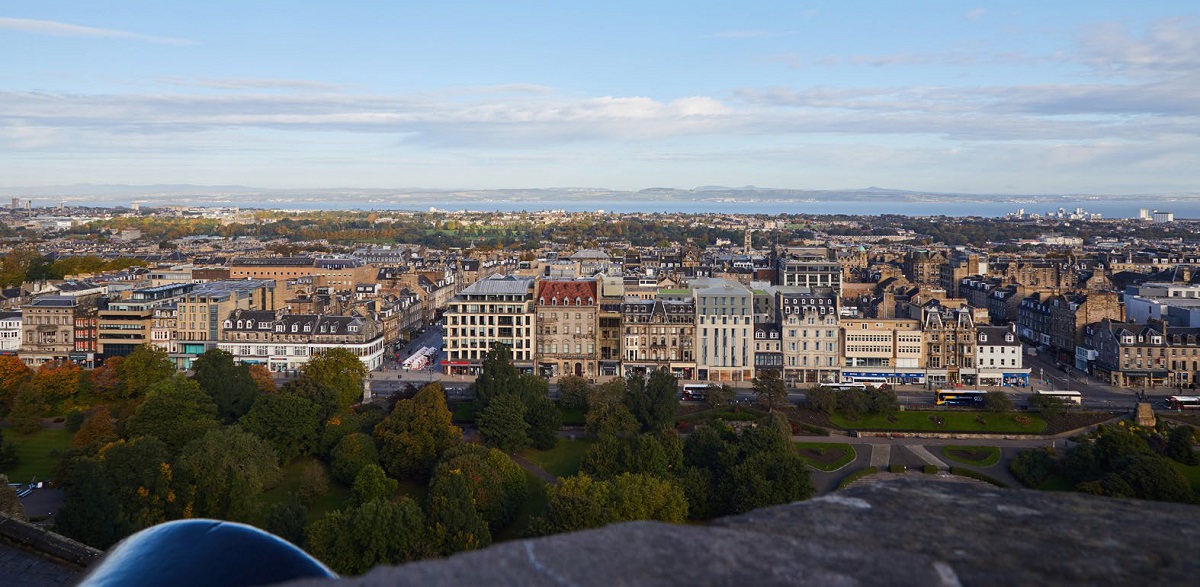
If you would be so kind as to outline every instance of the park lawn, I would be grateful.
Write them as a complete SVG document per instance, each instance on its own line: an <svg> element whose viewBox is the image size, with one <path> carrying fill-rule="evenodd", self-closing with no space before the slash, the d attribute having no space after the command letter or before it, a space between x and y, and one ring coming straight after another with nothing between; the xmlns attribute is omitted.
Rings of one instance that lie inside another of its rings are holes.
<svg viewBox="0 0 1200 587"><path fill-rule="evenodd" d="M880 431L978 432L983 433L1017 433L1036 434L1042 432L1047 426L1046 421L1038 415L1005 413L950 411L904 411L896 414L896 422L891 422L884 416L876 414L865 415L856 420L850 420L838 411L829 418L835 425L849 429ZM1025 424L1015 421L1018 417L1026 419ZM981 424L976 418L983 417L987 424ZM934 418L941 418L942 424L935 423Z"/></svg>
<svg viewBox="0 0 1200 587"><path fill-rule="evenodd" d="M1186 465L1169 459L1170 463L1189 481L1194 491L1200 492L1200 465Z"/></svg>
<svg viewBox="0 0 1200 587"><path fill-rule="evenodd" d="M942 447L942 455L948 459L963 464L984 468L994 466L999 462L1001 455L999 447L983 446L946 445Z"/></svg>
<svg viewBox="0 0 1200 587"><path fill-rule="evenodd" d="M810 465L822 471L834 471L852 462L857 456L853 447L845 443L820 443L798 442L793 444L797 453Z"/></svg>
<svg viewBox="0 0 1200 587"><path fill-rule="evenodd" d="M498 531L493 538L494 543L509 540L525 538L531 522L535 518L544 514L547 505L548 497L545 484L535 475L531 472L525 471L528 495L511 524Z"/></svg>
<svg viewBox="0 0 1200 587"><path fill-rule="evenodd" d="M19 459L18 463L10 469L0 472L6 474L11 482L25 483L35 479L41 481L51 480L54 469L70 446L72 433L64 428L44 428L31 434L23 434L10 428L4 430L4 441L12 444Z"/></svg>
<svg viewBox="0 0 1200 587"><path fill-rule="evenodd" d="M559 407L559 411L561 415L561 421L563 425L580 426L584 425L586 422L584 408L576 408L568 409Z"/></svg>
<svg viewBox="0 0 1200 587"><path fill-rule="evenodd" d="M560 438L554 448L544 451L533 449L527 449L520 454L556 477L562 477L573 476L579 472L583 456L587 449L593 442L589 439L571 440Z"/></svg>
<svg viewBox="0 0 1200 587"><path fill-rule="evenodd" d="M305 465L310 462L319 462L328 471L327 465L321 461L312 457L305 457L296 460L283 468L280 483L274 487L263 492L258 499L260 523L265 521L265 516L272 506L283 502L291 495L297 493L300 485L302 471ZM349 488L335 480L331 476L329 480L329 489L326 493L316 497L313 502L308 508L308 518L309 522L319 519L329 512L343 508L352 495Z"/></svg>

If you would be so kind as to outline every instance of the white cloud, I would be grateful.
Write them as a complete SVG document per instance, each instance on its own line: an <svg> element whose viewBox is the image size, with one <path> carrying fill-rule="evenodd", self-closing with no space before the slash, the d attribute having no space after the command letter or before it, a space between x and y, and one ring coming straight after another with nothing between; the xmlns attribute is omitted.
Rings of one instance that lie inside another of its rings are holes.
<svg viewBox="0 0 1200 587"><path fill-rule="evenodd" d="M289 90L304 90L337 91L343 88L341 85L311 80L263 78L215 78L172 76L162 76L154 79L159 83L182 87L201 87L213 89L244 90L278 89Z"/></svg>
<svg viewBox="0 0 1200 587"><path fill-rule="evenodd" d="M125 39L157 44L174 45L195 45L195 41L179 38L155 36L120 30L90 27L48 20L0 17L0 29L14 31L58 36L75 37Z"/></svg>

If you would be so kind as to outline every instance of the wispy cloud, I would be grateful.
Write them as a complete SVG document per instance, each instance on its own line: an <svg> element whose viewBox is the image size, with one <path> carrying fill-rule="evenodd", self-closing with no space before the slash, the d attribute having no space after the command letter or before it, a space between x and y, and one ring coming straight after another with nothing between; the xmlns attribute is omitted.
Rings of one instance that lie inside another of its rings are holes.
<svg viewBox="0 0 1200 587"><path fill-rule="evenodd" d="M0 17L0 30L4 30L69 37L125 39L157 44L174 45L193 45L198 43L192 40L179 38L155 36L120 30L90 27L49 20Z"/></svg>
<svg viewBox="0 0 1200 587"><path fill-rule="evenodd" d="M272 89L295 90L337 91L343 89L341 85L311 80L266 78L215 78L172 76L162 76L155 78L157 82L168 85L182 87L198 87L214 89L243 90L261 90Z"/></svg>
<svg viewBox="0 0 1200 587"><path fill-rule="evenodd" d="M986 9L980 7L969 11L965 14L965 18L972 20L977 20L983 17L986 13Z"/></svg>

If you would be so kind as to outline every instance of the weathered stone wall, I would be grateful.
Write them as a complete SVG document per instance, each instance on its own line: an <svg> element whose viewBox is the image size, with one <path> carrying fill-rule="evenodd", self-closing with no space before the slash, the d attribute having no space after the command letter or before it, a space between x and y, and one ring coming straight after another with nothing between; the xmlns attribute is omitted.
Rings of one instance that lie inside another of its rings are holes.
<svg viewBox="0 0 1200 587"><path fill-rule="evenodd" d="M697 527L639 522L533 540L510 542L440 560L377 568L362 577L341 579L344 585L566 585L607 587L617 585L998 585L1115 585L1192 584L1200 572L1200 507L1091 497L1086 495L998 489L972 484L941 482L925 478L903 478L854 486L839 493L804 502L764 509ZM318 580L295 585L329 584Z"/></svg>

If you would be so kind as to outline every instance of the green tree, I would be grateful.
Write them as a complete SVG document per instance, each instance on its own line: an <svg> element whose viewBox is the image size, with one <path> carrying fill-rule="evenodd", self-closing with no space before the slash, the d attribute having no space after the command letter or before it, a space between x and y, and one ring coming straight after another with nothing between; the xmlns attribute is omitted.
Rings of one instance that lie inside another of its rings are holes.
<svg viewBox="0 0 1200 587"><path fill-rule="evenodd" d="M786 386L778 369L760 369L753 380L753 390L756 397L756 402L770 411L786 408L788 403Z"/></svg>
<svg viewBox="0 0 1200 587"><path fill-rule="evenodd" d="M1152 454L1139 453L1128 456L1117 467L1117 473L1133 490L1136 497L1147 500L1186 503L1195 503L1195 496L1188 480L1165 458Z"/></svg>
<svg viewBox="0 0 1200 587"><path fill-rule="evenodd" d="M307 532L307 550L339 573L350 575L361 574L380 564L396 564L418 559L433 554L428 542L424 518L419 507L412 499L404 498L395 503L377 499L358 506L330 513L310 525Z"/></svg>
<svg viewBox="0 0 1200 587"><path fill-rule="evenodd" d="M320 497L328 494L330 485L329 476L323 463L315 460L307 460L300 469L299 485L296 492L305 505L311 505Z"/></svg>
<svg viewBox="0 0 1200 587"><path fill-rule="evenodd" d="M558 441L558 433L561 429L562 421L562 414L547 396L540 396L526 403L525 419L529 427L529 434L531 445L538 450L548 450L554 448Z"/></svg>
<svg viewBox="0 0 1200 587"><path fill-rule="evenodd" d="M651 432L674 427L676 413L679 405L677 379L666 370L655 370L647 380L637 375L631 375L626 381L623 399L625 405L637 420L642 431Z"/></svg>
<svg viewBox="0 0 1200 587"><path fill-rule="evenodd" d="M639 520L655 520L678 523L684 521L687 511L687 501L681 489L671 481L647 475L625 474L608 481L596 480L585 474L560 479L559 483L547 487L548 500L545 515L533 521L533 532L543 535L575 531L598 527L617 522Z"/></svg>
<svg viewBox="0 0 1200 587"><path fill-rule="evenodd" d="M320 423L319 407L307 399L291 394L263 394L253 405L241 420L242 428L269 442L284 464L298 457L311 453L316 446L319 437Z"/></svg>
<svg viewBox="0 0 1200 587"><path fill-rule="evenodd" d="M333 477L344 484L352 484L363 467L370 465L379 465L378 453L374 441L370 435L360 432L344 435L330 454L331 469Z"/></svg>
<svg viewBox="0 0 1200 587"><path fill-rule="evenodd" d="M993 390L986 393L984 400L985 408L989 411L998 413L1002 413L1012 411L1013 407L1013 403L1011 397L1006 393L1002 391L997 391Z"/></svg>
<svg viewBox="0 0 1200 587"><path fill-rule="evenodd" d="M341 348L333 348L312 357L303 367L303 375L314 382L317 386L331 392L338 408L343 410L356 403L360 402L363 394L363 383L367 375L367 371L361 360L348 350Z"/></svg>
<svg viewBox="0 0 1200 587"><path fill-rule="evenodd" d="M877 414L889 417L895 416L900 410L899 400L895 392L890 389L885 389L871 388L868 393L870 397L871 412Z"/></svg>
<svg viewBox="0 0 1200 587"><path fill-rule="evenodd" d="M63 480L66 490L63 504L55 519L55 530L59 533L99 549L106 549L131 531L121 519L112 484L106 478L98 462L90 459L83 459L72 469L69 477Z"/></svg>
<svg viewBox="0 0 1200 587"><path fill-rule="evenodd" d="M267 511L265 520L264 529L299 547L305 546L305 530L308 515L307 508L298 496L290 493L283 501L276 504Z"/></svg>
<svg viewBox="0 0 1200 587"><path fill-rule="evenodd" d="M150 390L146 398L138 407L126 423L124 433L128 439L143 436L152 436L164 441L172 454L176 454L187 444L219 426L216 415L216 407L208 396L201 392L198 384L180 375L156 383Z"/></svg>
<svg viewBox="0 0 1200 587"><path fill-rule="evenodd" d="M1198 460L1193 447L1195 436L1195 430L1192 426L1183 425L1172 428L1168 436L1168 443L1166 449L1166 456L1180 463L1187 465L1196 465Z"/></svg>
<svg viewBox="0 0 1200 587"><path fill-rule="evenodd" d="M280 388L279 393L286 395L295 395L306 399L317 405L320 409L320 414L322 419L330 418L339 413L347 413L349 410L339 410L335 389L324 387L313 378L302 375L287 382Z"/></svg>
<svg viewBox="0 0 1200 587"><path fill-rule="evenodd" d="M369 406L359 406L356 411L349 411L336 413L325 420L318 444L317 453L323 456L328 456L336 445L347 435L359 432L371 433L382 420L386 414L383 410L365 409Z"/></svg>
<svg viewBox="0 0 1200 587"><path fill-rule="evenodd" d="M1054 457L1054 453L1048 449L1035 448L1022 450L1009 463L1009 470L1019 481L1028 487L1035 488L1060 469L1058 464Z"/></svg>
<svg viewBox="0 0 1200 587"><path fill-rule="evenodd" d="M827 414L831 414L836 410L838 402L837 392L830 387L822 386L814 386L806 391L806 400L811 408L818 410Z"/></svg>
<svg viewBox="0 0 1200 587"><path fill-rule="evenodd" d="M730 405L736 397L736 390L731 386L726 383L721 385L710 385L706 391L705 400L707 406L714 409Z"/></svg>
<svg viewBox="0 0 1200 587"><path fill-rule="evenodd" d="M800 456L789 450L771 453L765 452L750 455L744 460L733 468L731 480L735 491L732 501L734 513L740 513L767 506L798 501L810 498L814 492L809 470Z"/></svg>
<svg viewBox="0 0 1200 587"><path fill-rule="evenodd" d="M36 432L42 428L42 418L50 408L42 394L32 385L24 385L14 396L12 409L9 415L9 423L17 431L26 434Z"/></svg>
<svg viewBox="0 0 1200 587"><path fill-rule="evenodd" d="M669 479L649 475L628 473L620 476L611 481L611 490L608 494L610 498L614 517L619 521L650 520L674 523L684 523L688 509L687 501L681 489Z"/></svg>
<svg viewBox="0 0 1200 587"><path fill-rule="evenodd" d="M424 480L429 478L435 465L446 450L460 441L462 431L451 423L452 414L447 407L441 383L432 383L421 389L413 399L398 402L392 412L375 427L374 435L378 443L381 464L390 476L402 479Z"/></svg>
<svg viewBox="0 0 1200 587"><path fill-rule="evenodd" d="M352 503L356 505L366 503L376 499L390 500L399 487L398 482L387 477L382 468L374 464L368 464L361 469L352 484Z"/></svg>
<svg viewBox="0 0 1200 587"><path fill-rule="evenodd" d="M526 407L519 396L509 393L503 393L493 398L476 419L480 435L485 444L507 452L515 452L530 446L529 426L525 419Z"/></svg>
<svg viewBox="0 0 1200 587"><path fill-rule="evenodd" d="M635 434L640 428L639 423L624 402L626 383L624 379L615 379L602 385L593 393L589 397L589 404L585 422L585 430L592 436L598 438L605 436L625 436Z"/></svg>
<svg viewBox="0 0 1200 587"><path fill-rule="evenodd" d="M857 419L863 414L871 411L871 397L865 390L859 389L844 390L846 391L837 392L838 398L838 407L844 416L850 419Z"/></svg>
<svg viewBox="0 0 1200 587"><path fill-rule="evenodd" d="M580 376L568 375L559 378L558 383L560 403L561 407L572 410L579 409L586 409L588 396L591 390L591 386L586 379Z"/></svg>
<svg viewBox="0 0 1200 587"><path fill-rule="evenodd" d="M233 354L213 347L201 355L192 363L193 379L199 383L201 390L211 398L217 406L219 418L226 424L234 422L249 411L258 393L258 386L250 375L249 366L235 363Z"/></svg>
<svg viewBox="0 0 1200 587"><path fill-rule="evenodd" d="M449 450L436 469L431 484L431 489L442 483L447 475L460 474L466 482L476 510L492 531L498 531L513 520L525 502L528 492L525 471L504 453L496 449L490 449L475 445L463 444Z"/></svg>
<svg viewBox="0 0 1200 587"><path fill-rule="evenodd" d="M471 386L477 400L485 407L496 396L505 392L510 392L517 388L520 374L512 363L511 347L501 343L494 343L482 360L480 372L475 381Z"/></svg>
<svg viewBox="0 0 1200 587"><path fill-rule="evenodd" d="M165 351L156 347L148 345L139 345L119 363L116 375L120 382L120 386L117 392L121 398L141 398L156 384L173 377L176 371L173 363Z"/></svg>
<svg viewBox="0 0 1200 587"><path fill-rule="evenodd" d="M184 509L177 497L174 484L174 471L170 463L171 457L166 444L157 438L150 437L116 442L105 446L97 455L105 475L112 487L124 526L136 531L172 519Z"/></svg>
<svg viewBox="0 0 1200 587"><path fill-rule="evenodd" d="M244 521L253 512L256 499L261 492L275 483L280 473L277 459L271 446L255 435L233 428L223 428L209 431L186 447L179 458L180 467L188 472L194 493L194 512L195 516Z"/></svg>
<svg viewBox="0 0 1200 587"><path fill-rule="evenodd" d="M429 521L434 542L439 545L440 552L444 555L483 548L491 544L491 536L487 523L477 511L471 492L471 486L461 470L451 469L437 479L438 483L430 488L429 507Z"/></svg>

